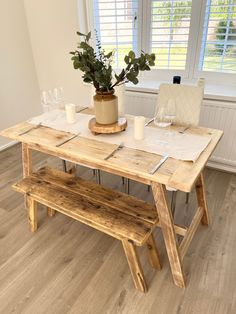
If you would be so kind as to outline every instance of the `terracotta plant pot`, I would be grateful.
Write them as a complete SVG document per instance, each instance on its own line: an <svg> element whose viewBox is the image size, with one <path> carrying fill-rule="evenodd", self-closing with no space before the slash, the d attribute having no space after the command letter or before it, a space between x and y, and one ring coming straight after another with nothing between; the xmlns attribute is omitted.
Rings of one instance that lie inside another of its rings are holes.
<svg viewBox="0 0 236 314"><path fill-rule="evenodd" d="M96 91L96 95L93 97L94 101L94 105L96 122L104 125L116 123L118 120L118 100L117 96L114 95L114 90L112 91L106 92L102 92Z"/></svg>

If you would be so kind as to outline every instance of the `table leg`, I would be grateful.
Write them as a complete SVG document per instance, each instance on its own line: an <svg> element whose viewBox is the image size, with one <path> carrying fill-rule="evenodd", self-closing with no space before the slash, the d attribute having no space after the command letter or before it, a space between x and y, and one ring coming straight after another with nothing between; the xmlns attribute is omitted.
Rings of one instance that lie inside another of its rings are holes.
<svg viewBox="0 0 236 314"><path fill-rule="evenodd" d="M198 203L199 207L202 207L204 211L203 217L202 217L201 221L203 225L209 225L209 216L207 204L205 194L205 189L203 173L202 172L198 179L196 185L196 191Z"/></svg>
<svg viewBox="0 0 236 314"><path fill-rule="evenodd" d="M161 184L157 183L152 183L152 189L155 202L163 235L168 256L173 277L174 282L177 286L181 287L185 287L185 281L184 274L182 268L182 264L180 256L178 244L174 227L174 223L172 214L167 201L167 195L165 186Z"/></svg>
<svg viewBox="0 0 236 314"><path fill-rule="evenodd" d="M22 158L23 172L23 176L24 178L31 175L32 171L32 152L28 145L23 143L22 144Z"/></svg>
<svg viewBox="0 0 236 314"><path fill-rule="evenodd" d="M55 210L49 207L45 208L47 209L47 215L48 217L52 217L55 216Z"/></svg>
<svg viewBox="0 0 236 314"><path fill-rule="evenodd" d="M28 212L28 219L31 231L34 232L37 230L37 205L35 201L29 196L25 195L25 205ZM22 158L23 176L24 178L31 175L32 171L32 152L28 145L23 143L22 144Z"/></svg>

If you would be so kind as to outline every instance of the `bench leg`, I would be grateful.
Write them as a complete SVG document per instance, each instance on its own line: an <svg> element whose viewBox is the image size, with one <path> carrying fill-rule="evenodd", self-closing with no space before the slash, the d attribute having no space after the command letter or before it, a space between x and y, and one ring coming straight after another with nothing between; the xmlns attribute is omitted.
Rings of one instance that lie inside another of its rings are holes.
<svg viewBox="0 0 236 314"><path fill-rule="evenodd" d="M35 232L37 229L37 202L31 198L32 197L27 196L27 204L28 216L28 220L31 232Z"/></svg>
<svg viewBox="0 0 236 314"><path fill-rule="evenodd" d="M47 207L47 216L49 217L53 217L55 214L55 210L49 207Z"/></svg>
<svg viewBox="0 0 236 314"><path fill-rule="evenodd" d="M141 290L139 291L146 292L147 290L147 285L144 276L139 259L136 251L136 247L132 243L127 240L123 240L122 242L123 246L128 262L132 275L136 289Z"/></svg>
<svg viewBox="0 0 236 314"><path fill-rule="evenodd" d="M203 225L209 225L209 216L207 204L205 194L204 180L202 172L198 179L196 185L196 191L198 203L199 207L202 207L204 211L204 213L201 221Z"/></svg>
<svg viewBox="0 0 236 314"><path fill-rule="evenodd" d="M159 257L159 255L155 242L153 235L151 234L147 241L147 246L148 252L149 262L152 267L156 269L161 270L161 265Z"/></svg>

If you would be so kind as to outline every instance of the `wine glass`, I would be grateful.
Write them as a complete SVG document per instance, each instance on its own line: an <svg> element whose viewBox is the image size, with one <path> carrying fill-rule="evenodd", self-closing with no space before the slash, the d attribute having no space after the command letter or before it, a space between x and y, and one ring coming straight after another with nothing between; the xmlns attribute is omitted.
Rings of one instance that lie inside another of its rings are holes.
<svg viewBox="0 0 236 314"><path fill-rule="evenodd" d="M62 108L64 103L64 91L62 87L56 87L55 89L54 87L53 94L54 102L56 109Z"/></svg>
<svg viewBox="0 0 236 314"><path fill-rule="evenodd" d="M41 94L41 103L43 110L43 112L48 112L50 111L50 107L49 96L47 92L48 91L42 91Z"/></svg>
<svg viewBox="0 0 236 314"><path fill-rule="evenodd" d="M154 120L154 123L159 127L164 128L169 126L173 123L176 116L176 107L175 100L173 99L169 99L167 103L167 105L160 105L157 109Z"/></svg>
<svg viewBox="0 0 236 314"><path fill-rule="evenodd" d="M168 126L172 125L176 117L176 103L174 99L172 98L171 97L168 101L167 105L165 109L165 113L164 117L166 124L166 126Z"/></svg>

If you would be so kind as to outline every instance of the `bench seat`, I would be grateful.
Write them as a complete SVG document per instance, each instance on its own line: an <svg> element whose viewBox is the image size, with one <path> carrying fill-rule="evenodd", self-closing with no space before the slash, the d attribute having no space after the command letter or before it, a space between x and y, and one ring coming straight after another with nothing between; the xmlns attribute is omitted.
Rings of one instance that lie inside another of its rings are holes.
<svg viewBox="0 0 236 314"><path fill-rule="evenodd" d="M131 269L130 260L134 259L131 255L135 255L136 260L136 252L132 253L133 245L140 246L148 244L150 252L150 256L152 267L160 268L158 257L154 242L152 237L152 233L158 222L156 209L150 204L120 192L109 189L97 184L54 169L44 167L31 175L14 184L13 189L26 195L28 199L29 220L33 231L37 229L36 203L42 204L53 210L60 212L74 219L101 231L122 241L130 267ZM139 290L145 291L145 284L142 284L143 288Z"/></svg>

